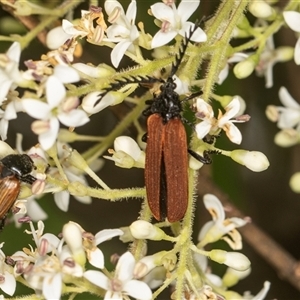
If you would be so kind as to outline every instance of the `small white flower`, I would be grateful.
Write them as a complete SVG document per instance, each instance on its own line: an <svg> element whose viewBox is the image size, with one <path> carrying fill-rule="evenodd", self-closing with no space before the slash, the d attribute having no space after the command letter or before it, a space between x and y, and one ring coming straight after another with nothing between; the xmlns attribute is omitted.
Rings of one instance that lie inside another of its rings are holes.
<svg viewBox="0 0 300 300"><path fill-rule="evenodd" d="M269 281L265 281L264 284L263 288L261 290L257 295L253 296L248 292L245 292L242 298L246 300L246 299L253 300L261 300L265 299L266 296L270 288L271 284Z"/></svg>
<svg viewBox="0 0 300 300"><path fill-rule="evenodd" d="M295 11L285 11L284 13L283 11L283 16L288 26L294 31L298 33L300 32L300 13ZM298 38L298 39L295 46L294 55L294 59L296 64L299 65L300 63L300 38Z"/></svg>
<svg viewBox="0 0 300 300"><path fill-rule="evenodd" d="M20 250L10 257L16 261L17 270L15 270L20 276L22 273L29 286L39 291L47 300L60 299L61 295L64 278L69 276L82 277L83 273L82 267L73 259L72 255L73 255L67 245L63 246L63 240L60 240L52 234L48 233L43 234L44 226L43 222L38 222L38 229L36 230L30 222L31 230L26 233L32 234L37 248L30 247L25 253ZM50 251L52 255L47 255ZM27 267L31 264L30 268Z"/></svg>
<svg viewBox="0 0 300 300"><path fill-rule="evenodd" d="M22 79L21 74L18 68L20 59L21 49L20 43L14 42L10 47L5 54L0 54L0 104L2 104L6 96L11 88L13 89L15 88L14 84L19 83Z"/></svg>
<svg viewBox="0 0 300 300"><path fill-rule="evenodd" d="M91 5L89 11L85 10L81 10L81 19L76 25L72 23L65 19L62 22L62 27L65 33L75 39L78 37L82 38L87 36L87 40L93 43L99 44L102 40L104 36L104 31L107 27L103 19L102 8Z"/></svg>
<svg viewBox="0 0 300 300"><path fill-rule="evenodd" d="M217 197L211 194L206 194L203 199L206 208L210 213L213 219L213 220L206 223L202 228L199 234L198 238L199 242L198 247L203 247L207 244L217 241L221 239L225 240L231 247L231 248L236 250L242 248L242 244L241 237L236 228L243 226L249 221L245 219L236 218L236 217L225 219L225 214L224 209L221 203ZM229 235L229 238L225 235Z"/></svg>
<svg viewBox="0 0 300 300"><path fill-rule="evenodd" d="M85 250L87 254L87 257L91 265L92 265L98 268L103 269L104 267L104 256L102 252L97 246L103 242L111 239L114 237L118 236L123 235L123 231L119 229L107 229L99 231L95 236L94 236L88 233L82 235L85 239L84 246L85 244Z"/></svg>
<svg viewBox="0 0 300 300"><path fill-rule="evenodd" d="M3 251L1 250L4 244L3 241L0 245L0 278L1 276L0 288L3 292L11 296L14 294L16 287L16 281L15 277L12 273L12 267L6 264L5 261L6 257Z"/></svg>
<svg viewBox="0 0 300 300"><path fill-rule="evenodd" d="M27 98L22 100L23 108L30 116L39 120L32 123L32 128L35 133L39 134L39 142L44 150L48 150L54 143L57 137L59 129L59 121L63 124L70 127L77 127L83 125L89 121L87 114L82 110L77 108L79 103L77 99L70 97L66 99L66 90L63 83L68 83L78 81L79 77L78 73L70 67L59 65L55 67L54 72L47 80L46 85L46 93L47 103L34 99Z"/></svg>
<svg viewBox="0 0 300 300"><path fill-rule="evenodd" d="M135 0L131 1L125 14L124 10L122 6L118 1L114 0L106 0L105 3L105 9L108 15L108 19L113 25L109 26L106 31L107 37L102 40L109 41L117 44L114 48L111 53L111 59L113 66L117 68L122 58L127 50L133 52L135 51L133 43L139 36L139 32L135 23L136 13L137 9Z"/></svg>
<svg viewBox="0 0 300 300"><path fill-rule="evenodd" d="M0 135L2 140L6 140L7 138L7 134L9 123L9 121L17 118L17 112L19 112L23 110L21 103L20 98L17 97L17 93L13 91L6 96L8 101L4 111L0 110Z"/></svg>
<svg viewBox="0 0 300 300"><path fill-rule="evenodd" d="M241 106L239 97L235 96L231 102L225 107L225 111L224 115L219 109L219 114L217 120L214 116L214 113L212 108L207 102L200 98L197 99L197 112L196 116L203 121L199 123L194 127L196 131L198 139L203 139L207 134L216 135L220 132L220 128L224 130L227 136L233 143L240 144L242 140L242 136L240 131L233 123L239 123L247 121L250 117L246 115L242 118L241 117L237 118L236 117L240 110L240 106Z"/></svg>
<svg viewBox="0 0 300 300"><path fill-rule="evenodd" d="M291 48L289 47L279 47L275 49L273 38L273 36L270 36L267 40L264 49L265 50L261 53L259 62L255 69L257 74L260 76L264 76L265 77L266 85L265 83L266 88L271 88L273 85L273 66L278 62L284 62L292 58L293 52Z"/></svg>
<svg viewBox="0 0 300 300"><path fill-rule="evenodd" d="M285 106L278 106L277 108L278 114L279 112L278 120L277 124L278 128L283 129L294 128L298 131L300 131L300 106L298 102L291 96L285 87L281 87L279 91L279 96L281 103Z"/></svg>
<svg viewBox="0 0 300 300"><path fill-rule="evenodd" d="M152 48L156 48L166 44L169 42L179 34L184 37L188 33L190 28L195 25L191 22L187 21L191 15L195 12L200 3L200 0L191 1L189 0L182 0L177 9L173 2L169 5L162 3L157 3L151 6L151 9L153 16L162 22L161 28L155 35L152 40L151 45ZM201 28L197 28L190 40L197 42L204 42L208 39L205 33Z"/></svg>
<svg viewBox="0 0 300 300"><path fill-rule="evenodd" d="M135 140L134 140L130 137L124 136L120 136L115 139L114 144L114 149L109 151L112 156L104 156L104 158L114 161L117 166L124 168L130 168L134 167L143 168L145 165L145 154L140 148L136 142Z"/></svg>
<svg viewBox="0 0 300 300"><path fill-rule="evenodd" d="M130 252L125 252L120 258L117 264L115 272L113 278L109 278L101 272L93 270L89 270L84 273L84 277L92 283L106 290L105 299L123 299L123 294L128 295L133 298L143 300L147 300L152 298L152 294L151 290L147 284L141 281L133 279L133 273L135 265L135 260L133 256Z"/></svg>

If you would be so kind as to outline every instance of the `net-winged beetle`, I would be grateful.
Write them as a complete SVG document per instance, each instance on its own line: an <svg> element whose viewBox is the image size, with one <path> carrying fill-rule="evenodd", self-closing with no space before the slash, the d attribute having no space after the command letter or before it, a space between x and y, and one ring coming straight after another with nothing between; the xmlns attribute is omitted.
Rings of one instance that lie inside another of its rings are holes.
<svg viewBox="0 0 300 300"><path fill-rule="evenodd" d="M160 93L151 100L145 102L150 105L144 112L144 116L148 116L146 142L147 140L145 170L145 181L148 204L155 219L160 221L167 217L169 222L175 222L181 220L185 214L188 204L188 152L203 163L211 163L208 153L204 153L204 157L188 149L186 132L183 123L184 120L181 114L183 109L181 102L192 99L202 94L198 92L181 101L177 92L175 91L176 87L174 76L183 58L189 42L193 34L197 28L197 24L189 30L188 34L183 40L178 54L175 61L172 65L171 72L166 81L164 81L160 87Z"/></svg>

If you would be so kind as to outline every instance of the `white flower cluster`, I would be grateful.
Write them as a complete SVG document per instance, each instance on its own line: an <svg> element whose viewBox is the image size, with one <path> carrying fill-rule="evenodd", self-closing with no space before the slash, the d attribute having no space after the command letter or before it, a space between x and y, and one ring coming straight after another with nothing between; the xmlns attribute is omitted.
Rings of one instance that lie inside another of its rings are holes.
<svg viewBox="0 0 300 300"><path fill-rule="evenodd" d="M100 231L94 235L84 230L79 224L72 222L65 224L62 229L62 237L60 238L51 233L44 233L45 227L42 221L37 222L37 230L30 221L30 229L25 232L31 235L35 244L7 256L0 249L0 257L2 282L0 286L3 292L11 296L16 292L16 282L22 280L40 296L47 300L60 299L62 295L74 292L77 286L83 292L90 292L108 299L125 299L129 296L135 299L148 300L152 299L152 290L161 284L166 272L170 272L170 283L174 284L176 280L183 280L193 287L189 292L189 299L200 299L208 294L212 297L220 297L225 299L240 296L229 289L239 281L250 274L250 262L246 256L240 253L214 249L210 251L204 251L203 247L222 238L235 250L241 249L241 237L235 228L246 225L247 220L237 218L225 219L224 210L220 202L215 196L208 194L203 198L206 207L212 215L213 219L204 225L199 235L199 242L197 247L191 243L189 247L193 252L192 260L202 271L202 280L195 281L196 277L188 271L180 274L176 255L173 251L162 251L142 258L137 261L130 251L116 257L117 261L114 272L110 273L105 269L105 263L104 254L98 246L104 242L118 236L123 242L128 241L128 232L132 233L130 239L168 240L173 238L167 236L160 228L145 221L136 221L127 229L107 229ZM229 267L222 278L208 271L208 258ZM270 283L266 282L264 287L258 295L246 299L263 299L270 288ZM199 283L208 280L212 284L203 286ZM179 236L176 240L176 244L182 243ZM213 286L217 289L218 293L214 292Z"/></svg>

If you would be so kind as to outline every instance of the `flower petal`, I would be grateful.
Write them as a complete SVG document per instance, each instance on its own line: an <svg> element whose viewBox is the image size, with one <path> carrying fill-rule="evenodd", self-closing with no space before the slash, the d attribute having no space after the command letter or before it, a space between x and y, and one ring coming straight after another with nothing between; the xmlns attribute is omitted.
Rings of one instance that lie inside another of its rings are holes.
<svg viewBox="0 0 300 300"><path fill-rule="evenodd" d="M153 16L158 19L162 21L167 21L171 23L172 24L174 24L174 13L173 9L169 6L163 3L157 3L155 4L150 6Z"/></svg>
<svg viewBox="0 0 300 300"><path fill-rule="evenodd" d="M34 99L23 99L22 102L23 108L26 112L27 114L36 119L42 119L44 120L49 119L49 118L51 115L50 111L51 109L49 105L48 104L38 100Z"/></svg>
<svg viewBox="0 0 300 300"><path fill-rule="evenodd" d="M203 139L209 132L211 128L212 127L210 123L206 121L202 121L195 126L195 130L197 134L198 139Z"/></svg>
<svg viewBox="0 0 300 300"><path fill-rule="evenodd" d="M57 116L60 122L65 125L69 127L78 127L83 125L90 121L90 120L87 115L83 110L79 109L74 109L66 113L61 113Z"/></svg>
<svg viewBox="0 0 300 300"><path fill-rule="evenodd" d="M129 252L125 252L120 258L117 264L116 269L115 275L120 281L125 282L129 281L132 277L135 264L135 259L133 255Z"/></svg>
<svg viewBox="0 0 300 300"><path fill-rule="evenodd" d="M296 43L294 51L294 60L297 65L300 65L300 38L299 38Z"/></svg>
<svg viewBox="0 0 300 300"><path fill-rule="evenodd" d="M95 241L96 245L98 245L103 242L109 240L114 237L117 236L123 235L124 232L122 230L118 229L104 229L106 230L102 230L95 235Z"/></svg>
<svg viewBox="0 0 300 300"><path fill-rule="evenodd" d="M68 210L69 202L70 195L69 192L65 191L62 191L54 194L54 198L55 202L59 209L60 209L65 212L69 211Z"/></svg>
<svg viewBox="0 0 300 300"><path fill-rule="evenodd" d="M182 23L186 22L189 18L196 10L198 7L200 3L200 0L192 0L194 1L186 0L182 0L178 6L177 11L178 15L180 16L181 20Z"/></svg>
<svg viewBox="0 0 300 300"><path fill-rule="evenodd" d="M114 142L114 148L116 152L118 151L122 151L129 155L130 156L135 160L138 160L141 154L141 150L136 141L131 138L132 137L124 136L120 136L116 138Z"/></svg>
<svg viewBox="0 0 300 300"><path fill-rule="evenodd" d="M110 281L104 274L98 271L93 270L89 270L85 272L83 276L89 281L97 286L98 286L106 290L110 289L109 288L109 285Z"/></svg>
<svg viewBox="0 0 300 300"><path fill-rule="evenodd" d="M58 48L63 45L66 41L72 37L72 35L66 33L62 26L58 26L50 30L47 35L46 40L46 44L49 49L53 50Z"/></svg>
<svg viewBox="0 0 300 300"><path fill-rule="evenodd" d="M143 300L148 300L152 299L152 292L149 286L144 282L136 280L130 280L129 282L125 283L123 287L123 291L127 293L130 296L136 299Z"/></svg>
<svg viewBox="0 0 300 300"><path fill-rule="evenodd" d="M117 68L118 67L120 62L126 51L132 43L132 42L128 40L124 40L124 41L119 42L114 48L111 53L111 59L113 66Z"/></svg>
<svg viewBox="0 0 300 300"><path fill-rule="evenodd" d="M58 134L59 128L59 123L57 119L53 117L49 121L49 130L46 132L39 135L39 142L44 150L47 150L51 148L55 142Z"/></svg>
<svg viewBox="0 0 300 300"><path fill-rule="evenodd" d="M298 103L289 93L285 87L281 87L279 91L279 97L281 102L285 107L299 110L300 109L300 105Z"/></svg>
<svg viewBox="0 0 300 300"><path fill-rule="evenodd" d="M14 276L10 273L6 271L4 273L5 280L0 284L0 288L7 294L11 296L14 294L16 287L16 281Z"/></svg>
<svg viewBox="0 0 300 300"><path fill-rule="evenodd" d="M88 259L90 263L90 264L97 268L103 269L104 267L104 256L102 252L99 248L94 249L96 250L90 251L89 250Z"/></svg>
<svg viewBox="0 0 300 300"><path fill-rule="evenodd" d="M223 128L223 129L226 133L227 137L231 140L230 141L236 144L240 144L242 140L242 136L240 131L239 130L232 122L228 122Z"/></svg>
<svg viewBox="0 0 300 300"><path fill-rule="evenodd" d="M62 278L61 273L58 273L53 276L49 276L44 279L43 284L43 294L46 299L60 299L62 288Z"/></svg>
<svg viewBox="0 0 300 300"><path fill-rule="evenodd" d="M57 65L54 69L53 75L59 79L62 83L71 83L76 82L80 80L80 77L78 73L75 69L68 66L61 65Z"/></svg>
<svg viewBox="0 0 300 300"><path fill-rule="evenodd" d="M156 33L151 42L151 48L156 48L166 44L170 42L177 34L178 33L174 30L171 30L167 32L162 32L161 30Z"/></svg>
<svg viewBox="0 0 300 300"><path fill-rule="evenodd" d="M66 95L66 91L64 86L62 83L56 76L52 75L51 77L50 75L46 83L46 95L48 103L51 109L52 109L58 106L65 97Z"/></svg>
<svg viewBox="0 0 300 300"><path fill-rule="evenodd" d="M210 213L211 214L214 221L223 222L225 219L225 214L223 206L220 201L215 195L211 194L207 194L203 196L203 201L206 208Z"/></svg>
<svg viewBox="0 0 300 300"><path fill-rule="evenodd" d="M295 11L284 11L283 14L285 21L289 27L293 30L297 32L300 32L300 13Z"/></svg>
<svg viewBox="0 0 300 300"><path fill-rule="evenodd" d="M20 56L21 52L21 46L19 42L14 42L10 47L6 53L6 54L12 62L13 61L19 63Z"/></svg>
<svg viewBox="0 0 300 300"><path fill-rule="evenodd" d="M132 0L127 9L126 13L126 17L127 19L130 23L132 26L134 23L136 18L137 6L136 1L134 0Z"/></svg>

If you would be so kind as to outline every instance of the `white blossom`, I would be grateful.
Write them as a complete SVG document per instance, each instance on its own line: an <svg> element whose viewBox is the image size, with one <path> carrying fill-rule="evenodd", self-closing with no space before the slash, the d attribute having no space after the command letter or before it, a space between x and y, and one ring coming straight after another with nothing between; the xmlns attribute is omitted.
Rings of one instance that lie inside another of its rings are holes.
<svg viewBox="0 0 300 300"><path fill-rule="evenodd" d="M300 33L300 13L295 11L284 11L283 14L283 16L288 26L294 31L298 33ZM296 64L299 65L300 63L300 38L298 38L298 39L295 46L294 55L294 59Z"/></svg>
<svg viewBox="0 0 300 300"><path fill-rule="evenodd" d="M105 9L108 16L108 20L113 24L106 29L107 38L102 39L105 41L109 41L117 44L113 49L111 53L111 59L113 66L117 68L120 62L126 51L134 52L134 44L135 40L139 38L139 32L135 23L136 13L137 9L135 0L131 1L125 14L124 10L122 6L118 1L114 0L105 0Z"/></svg>
<svg viewBox="0 0 300 300"><path fill-rule="evenodd" d="M101 272L93 270L89 270L84 273L84 277L92 283L106 290L105 299L123 299L123 295L128 295L136 299L145 300L152 299L152 294L151 290L147 284L141 281L133 279L133 273L135 265L135 260L133 256L130 252L126 252L119 258L113 278L109 278Z"/></svg>
<svg viewBox="0 0 300 300"><path fill-rule="evenodd" d="M225 112L224 114L219 110L218 118L216 119L212 108L207 102L200 98L197 99L197 112L196 117L203 121L199 123L194 127L196 131L198 139L203 139L207 134L214 135L219 134L221 128L224 130L227 136L233 143L240 144L242 140L242 136L240 131L233 123L239 123L247 121L250 118L246 115L242 118L237 118L237 115L240 111L240 106L241 106L239 97L235 96L229 104L225 108Z"/></svg>
<svg viewBox="0 0 300 300"><path fill-rule="evenodd" d="M70 127L77 127L83 125L89 121L87 114L82 110L76 108L79 104L78 99L70 97L66 99L66 90L63 83L67 83L74 82L79 80L79 76L75 70L69 67L59 65L54 68L54 74L47 79L46 86L46 93L47 103L31 98L26 98L22 100L23 108L30 116L40 120L35 122L32 124L32 128L39 136L39 142L44 150L48 150L54 143L57 137L59 129L59 122Z"/></svg>
<svg viewBox="0 0 300 300"><path fill-rule="evenodd" d="M152 48L156 48L166 44L169 42L179 34L184 38L191 28L191 26L196 26L191 22L187 21L191 15L195 12L198 7L200 3L200 0L191 1L187 0L182 0L177 9L173 1L170 5L163 3L157 3L151 6L151 9L153 16L162 22L161 28L155 35L152 40L151 45ZM201 28L197 28L190 39L195 42L204 42L208 39L205 33Z"/></svg>
<svg viewBox="0 0 300 300"><path fill-rule="evenodd" d="M19 63L21 52L21 46L19 42L14 42L10 47L5 54L0 54L0 104L2 104L10 89L14 89L16 87L15 84L21 82L22 80L21 72L19 70Z"/></svg>
<svg viewBox="0 0 300 300"><path fill-rule="evenodd" d="M198 247L203 247L209 243L215 242L221 239L225 240L229 244L231 248L236 250L242 248L242 244L241 237L239 233L235 228L241 227L247 224L248 220L235 217L229 218L226 219L224 209L219 199L215 196L211 194L205 194L203 200L206 208L210 213L213 219L213 220L206 223L202 228L199 234L198 238L199 242Z"/></svg>

